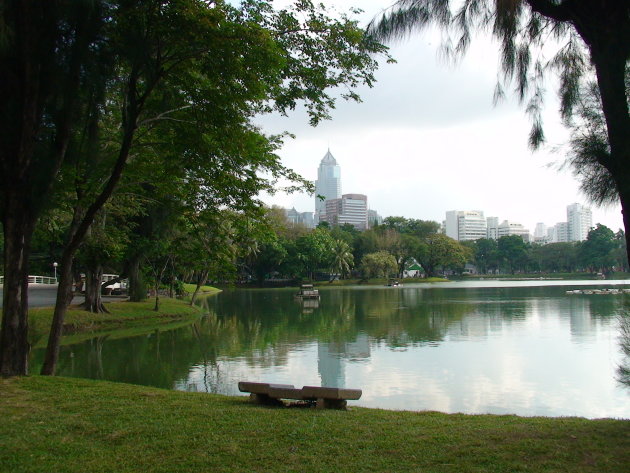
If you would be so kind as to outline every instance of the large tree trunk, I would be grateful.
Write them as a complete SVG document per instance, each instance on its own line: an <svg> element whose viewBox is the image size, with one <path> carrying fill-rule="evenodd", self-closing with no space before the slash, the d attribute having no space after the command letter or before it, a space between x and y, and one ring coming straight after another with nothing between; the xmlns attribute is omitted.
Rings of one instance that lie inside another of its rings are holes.
<svg viewBox="0 0 630 473"><path fill-rule="evenodd" d="M589 45L591 54L591 60L595 67L604 115L606 120L608 139L610 146L610 160L600 163L607 168L616 182L622 208L626 238L629 242L630 223L630 113L626 91L625 78L629 46L625 38L612 34L602 24L602 28L594 31L586 31L581 35ZM614 20L627 21L627 11L625 16ZM630 253L626 254L630 263Z"/></svg>
<svg viewBox="0 0 630 473"><path fill-rule="evenodd" d="M71 302L73 297L73 272L74 252L65 251L61 260L59 274L59 283L57 293L57 297L51 325L45 357L41 372L42 375L54 375L59 353L63 331L63 323L67 309Z"/></svg>
<svg viewBox="0 0 630 473"><path fill-rule="evenodd" d="M206 284L209 271L207 270L202 270L204 271L200 271L199 275L198 275L196 287L191 298L190 305L192 306L194 303L199 292L201 287Z"/></svg>
<svg viewBox="0 0 630 473"><path fill-rule="evenodd" d="M30 346L28 340L28 259L30 252L30 244L34 221L33 217L18 210L17 205L7 209L3 224L4 240L4 274L3 297L3 314L0 332L0 376L8 376L27 375Z"/></svg>
<svg viewBox="0 0 630 473"><path fill-rule="evenodd" d="M85 300L83 304L83 308L88 311L94 313L110 313L103 304L101 295L102 291L102 282L103 266L98 264L93 267L86 270L86 279Z"/></svg>
<svg viewBox="0 0 630 473"><path fill-rule="evenodd" d="M128 290L130 302L139 302L147 300L147 287L140 269L140 257L134 255L128 263L128 269L129 285Z"/></svg>
<svg viewBox="0 0 630 473"><path fill-rule="evenodd" d="M630 266L630 198L630 186L627 182L626 185L620 190L619 194L622 211L623 221L625 229L626 251L626 255ZM627 175L630 179L630 169Z"/></svg>

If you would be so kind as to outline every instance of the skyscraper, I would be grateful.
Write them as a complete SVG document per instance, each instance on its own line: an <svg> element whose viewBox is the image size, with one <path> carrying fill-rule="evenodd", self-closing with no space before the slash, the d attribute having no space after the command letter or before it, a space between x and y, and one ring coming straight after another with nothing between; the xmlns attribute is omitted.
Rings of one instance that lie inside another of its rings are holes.
<svg viewBox="0 0 630 473"><path fill-rule="evenodd" d="M344 194L340 199L330 199L326 200L326 210L320 219L328 222L332 226L347 224L351 224L357 229L362 231L368 229L368 217L367 196L362 194Z"/></svg>
<svg viewBox="0 0 630 473"><path fill-rule="evenodd" d="M318 170L318 174L316 182L315 201L315 224L322 220L326 212L326 200L341 198L341 187L340 168L329 149L320 163ZM318 196L323 196L323 200Z"/></svg>
<svg viewBox="0 0 630 473"><path fill-rule="evenodd" d="M592 214L590 209L578 203L575 203L567 206L568 239L568 241L583 241L587 239L588 233L592 227Z"/></svg>
<svg viewBox="0 0 630 473"><path fill-rule="evenodd" d="M454 211L446 211L445 230L446 235L456 240L463 241L476 240L482 238L486 238L487 234L487 223L482 211Z"/></svg>

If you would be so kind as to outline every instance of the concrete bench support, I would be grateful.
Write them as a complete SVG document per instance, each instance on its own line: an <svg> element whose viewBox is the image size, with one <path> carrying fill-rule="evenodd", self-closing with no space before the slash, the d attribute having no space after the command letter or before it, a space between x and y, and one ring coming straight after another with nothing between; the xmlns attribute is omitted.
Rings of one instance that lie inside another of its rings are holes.
<svg viewBox="0 0 630 473"><path fill-rule="evenodd" d="M303 400L315 404L317 408L345 409L347 405L347 400L357 400L362 396L362 391L358 389L332 388L328 387L305 386L301 389L296 388L292 385L271 384L267 383L239 382L238 387L241 392L249 392L251 401L261 404L270 405L277 405L282 404L281 399Z"/></svg>

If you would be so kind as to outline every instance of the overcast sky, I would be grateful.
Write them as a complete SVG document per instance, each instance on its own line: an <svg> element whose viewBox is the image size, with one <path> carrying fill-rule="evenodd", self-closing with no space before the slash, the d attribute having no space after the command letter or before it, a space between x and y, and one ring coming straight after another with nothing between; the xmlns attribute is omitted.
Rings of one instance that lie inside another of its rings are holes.
<svg viewBox="0 0 630 473"><path fill-rule="evenodd" d="M296 139L288 139L279 153L284 164L310 180L316 180L319 163L329 148L341 167L342 193L366 193L369 207L385 217L394 215L441 222L447 210L482 210L486 215L521 223L533 233L537 221L551 226L566 219L566 205L577 202L588 205L593 209L593 223L603 223L615 231L623 227L619 205L604 209L591 206L579 191L579 184L568 171L557 171L564 155L554 150L567 140L568 134L561 124L553 84L548 85L544 121L547 145L539 151L531 152L527 143L530 124L522 108L511 97L495 107L492 102L498 67L497 48L486 38L475 38L467 55L456 65L448 65L438 58L439 34L423 33L389 46L397 64L382 64L376 75L378 81L372 89L360 89L362 103L339 101L331 119L314 128L309 126L305 114L297 112L289 117L266 117L257 121L265 132L274 133L286 130L296 135ZM390 0L321 0L345 12L350 6L360 6L365 12L360 18L365 24L390 4ZM301 212L314 210L314 198L304 194L284 195L264 196L265 203L295 208Z"/></svg>

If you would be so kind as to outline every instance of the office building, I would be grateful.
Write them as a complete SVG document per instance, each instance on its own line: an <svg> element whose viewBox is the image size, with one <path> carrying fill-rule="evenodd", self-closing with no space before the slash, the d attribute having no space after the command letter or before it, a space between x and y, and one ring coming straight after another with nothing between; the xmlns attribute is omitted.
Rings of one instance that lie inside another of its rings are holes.
<svg viewBox="0 0 630 473"><path fill-rule="evenodd" d="M486 238L496 240L498 240L499 235L498 237L499 218L497 217L487 217L486 221L487 225L487 229Z"/></svg>
<svg viewBox="0 0 630 473"><path fill-rule="evenodd" d="M332 226L347 224L352 224L357 230L366 230L368 227L368 219L367 196L362 194L344 194L341 198L326 200L326 212L321 217L321 221L326 221Z"/></svg>
<svg viewBox="0 0 630 473"><path fill-rule="evenodd" d="M313 212L299 212L294 208L290 209L284 209L288 224L295 226L300 224L303 225L307 228L315 228Z"/></svg>
<svg viewBox="0 0 630 473"><path fill-rule="evenodd" d="M529 230L525 228L522 224L508 221L509 220L505 220L498 226L498 237L500 238L504 236L517 235L521 236L525 242L529 242L531 240Z"/></svg>
<svg viewBox="0 0 630 473"><path fill-rule="evenodd" d="M583 241L587 239L588 233L592 227L592 214L590 209L578 203L575 203L567 206L568 241Z"/></svg>
<svg viewBox="0 0 630 473"><path fill-rule="evenodd" d="M540 222L536 224L534 235L534 242L540 244L546 244L550 242L548 231L548 227L544 223Z"/></svg>
<svg viewBox="0 0 630 473"><path fill-rule="evenodd" d="M314 218L316 224L323 219L326 212L326 201L332 199L337 199L341 198L341 185L340 168L336 160L328 149L319 166L317 179L315 183L316 188L315 193L315 214Z"/></svg>
<svg viewBox="0 0 630 473"><path fill-rule="evenodd" d="M468 241L475 240L487 237L487 223L482 211L459 211L455 210L446 212L445 229L445 234L451 238L460 241Z"/></svg>
<svg viewBox="0 0 630 473"><path fill-rule="evenodd" d="M368 210L368 228L372 228L378 225L382 225L383 221L383 217L378 214L377 211L373 210Z"/></svg>

